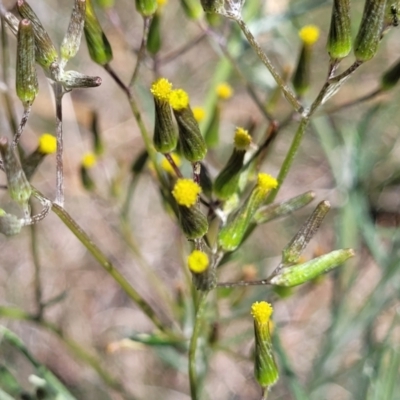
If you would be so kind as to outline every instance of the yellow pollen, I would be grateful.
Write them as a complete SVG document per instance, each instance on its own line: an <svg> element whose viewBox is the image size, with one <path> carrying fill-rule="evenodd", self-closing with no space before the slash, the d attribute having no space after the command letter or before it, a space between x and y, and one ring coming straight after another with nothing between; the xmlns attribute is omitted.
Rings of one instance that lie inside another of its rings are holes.
<svg viewBox="0 0 400 400"><path fill-rule="evenodd" d="M248 132L248 131L240 127L238 127L235 132L234 143L236 149L241 150L246 150L249 146L251 142L251 137Z"/></svg>
<svg viewBox="0 0 400 400"><path fill-rule="evenodd" d="M160 100L168 101L170 95L172 90L172 84L165 78L159 78L159 79L155 81L152 85L150 90L154 97Z"/></svg>
<svg viewBox="0 0 400 400"><path fill-rule="evenodd" d="M233 92L233 90L231 86L227 83L221 83L216 87L216 91L217 95L220 99L224 99L224 100L228 99L232 96Z"/></svg>
<svg viewBox="0 0 400 400"><path fill-rule="evenodd" d="M264 191L268 191L277 187L278 183L276 179L270 175L265 173L259 173L258 175L258 179L257 186Z"/></svg>
<svg viewBox="0 0 400 400"><path fill-rule="evenodd" d="M272 305L264 301L260 302L254 302L251 308L251 314L256 322L261 325L264 324L268 323L273 311Z"/></svg>
<svg viewBox="0 0 400 400"><path fill-rule="evenodd" d="M177 89L172 91L169 97L169 102L171 106L173 109L178 111L187 108L189 104L189 97L187 93L182 89Z"/></svg>
<svg viewBox="0 0 400 400"><path fill-rule="evenodd" d="M312 45L318 40L320 32L318 27L314 25L306 25L299 31L299 35L304 44L308 45Z"/></svg>
<svg viewBox="0 0 400 400"><path fill-rule="evenodd" d="M190 270L195 273L201 273L205 271L208 268L209 264L209 259L206 253L203 252L198 250L194 250L188 257L188 265Z"/></svg>
<svg viewBox="0 0 400 400"><path fill-rule="evenodd" d="M200 121L204 120L206 113L204 109L205 108L199 107L195 107L192 109L194 117L195 118L197 122L202 122Z"/></svg>
<svg viewBox="0 0 400 400"><path fill-rule="evenodd" d="M90 152L87 152L82 158L82 165L87 169L94 167L97 161L97 159L94 153Z"/></svg>
<svg viewBox="0 0 400 400"><path fill-rule="evenodd" d="M201 193L201 189L199 185L193 181L189 179L178 179L173 189L172 193L175 199L180 206L190 207L196 204L197 198L200 193Z"/></svg>
<svg viewBox="0 0 400 400"><path fill-rule="evenodd" d="M176 174L175 173L173 168L167 159L167 158L164 157L160 164L162 169L168 173L172 175ZM181 163L181 159L178 154L174 153L172 153L171 156L177 167L180 167Z"/></svg>
<svg viewBox="0 0 400 400"><path fill-rule="evenodd" d="M45 133L40 136L39 141L39 152L43 154L51 154L55 152L57 148L57 143L56 139L53 135L46 133Z"/></svg>

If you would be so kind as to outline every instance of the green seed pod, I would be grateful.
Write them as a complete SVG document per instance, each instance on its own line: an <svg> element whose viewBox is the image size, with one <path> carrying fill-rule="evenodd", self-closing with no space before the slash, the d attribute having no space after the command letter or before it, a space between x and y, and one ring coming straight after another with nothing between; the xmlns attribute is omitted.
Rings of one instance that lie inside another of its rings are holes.
<svg viewBox="0 0 400 400"><path fill-rule="evenodd" d="M204 139L200 131L199 125L194 116L189 104L189 98L186 92L180 88L172 91L169 97L169 102L172 108L178 125L179 133L179 139L180 149L183 155L188 161L193 162L201 161L205 156L207 152L207 147Z"/></svg>
<svg viewBox="0 0 400 400"><path fill-rule="evenodd" d="M272 305L264 301L262 302L257 302L252 305L251 312L254 319L255 347L255 362L254 367L255 377L257 381L262 388L268 388L275 384L279 377L279 373L273 354L273 349L270 331L270 317L273 311Z"/></svg>
<svg viewBox="0 0 400 400"><path fill-rule="evenodd" d="M400 79L400 60L398 60L389 70L385 72L381 78L381 88L384 90L389 90L393 88L398 82Z"/></svg>
<svg viewBox="0 0 400 400"><path fill-rule="evenodd" d="M69 59L73 58L77 53L79 49L82 35L84 28L86 9L86 0L75 0L75 3L72 12L67 32L62 42L60 50L63 65L65 65Z"/></svg>
<svg viewBox="0 0 400 400"><path fill-rule="evenodd" d="M329 34L327 44L327 50L332 60L339 60L345 58L350 53L352 45L350 13L350 0L334 0Z"/></svg>
<svg viewBox="0 0 400 400"><path fill-rule="evenodd" d="M282 255L282 261L283 265L288 265L292 264L297 263L302 253L309 242L315 234L319 228L323 220L330 209L330 203L327 201L321 201L316 208L312 214L299 230L296 234L288 244L283 250Z"/></svg>
<svg viewBox="0 0 400 400"><path fill-rule="evenodd" d="M17 51L16 74L16 91L19 98L23 104L24 108L29 107L33 102L38 92L38 84L35 63L35 51L34 38L32 24L27 18L20 21L17 38Z"/></svg>
<svg viewBox="0 0 400 400"><path fill-rule="evenodd" d="M355 255L354 249L340 249L329 253L311 260L305 263L288 267L284 267L276 272L273 277L268 279L269 284L287 287L293 287L309 281L337 267L347 260Z"/></svg>
<svg viewBox="0 0 400 400"><path fill-rule="evenodd" d="M225 166L218 175L214 183L214 192L219 199L225 200L232 196L237 191L239 183L240 174L241 172L246 151L251 143L251 137L245 129L241 128L237 128L235 134L235 140L234 138L235 146L232 155Z"/></svg>
<svg viewBox="0 0 400 400"><path fill-rule="evenodd" d="M2 233L6 236L12 236L17 234L21 231L22 225L22 221L14 215L6 213L4 210L0 209L0 233Z"/></svg>
<svg viewBox="0 0 400 400"><path fill-rule="evenodd" d="M262 224L270 221L276 218L282 217L299 209L309 204L315 197L315 193L311 191L305 193L288 200L284 202L264 206L257 210L253 218L253 222L257 224Z"/></svg>
<svg viewBox="0 0 400 400"><path fill-rule="evenodd" d="M268 174L260 173L258 176L258 182L249 197L243 205L228 223L220 230L218 237L218 243L222 250L227 251L234 251L241 243L250 225L254 215L257 210L262 204L270 190L277 186L277 181Z"/></svg>
<svg viewBox="0 0 400 400"><path fill-rule="evenodd" d="M382 33L386 4L386 0L366 0L362 20L354 45L354 53L357 60L363 62L370 60L376 54Z"/></svg>
<svg viewBox="0 0 400 400"><path fill-rule="evenodd" d="M150 54L154 55L158 53L161 47L161 41L160 24L161 16L159 12L156 12L154 15L150 25L147 43L147 49Z"/></svg>
<svg viewBox="0 0 400 400"><path fill-rule="evenodd" d="M135 0L136 2L136 8L139 13L144 17L149 17L153 15L156 11L158 6L157 1L158 0Z"/></svg>
<svg viewBox="0 0 400 400"><path fill-rule="evenodd" d="M92 5L90 0L86 0L86 12L84 30L86 40L90 56L93 61L98 64L103 66L107 64L112 60L113 56L111 46L106 36L103 31L95 13Z"/></svg>
<svg viewBox="0 0 400 400"><path fill-rule="evenodd" d="M207 233L208 229L208 222L206 216L195 206L191 207L179 206L179 221L183 232L188 239L198 239L202 237Z"/></svg>
<svg viewBox="0 0 400 400"><path fill-rule="evenodd" d="M203 12L202 8L198 1L199 0L180 0L183 9L188 18L195 20L199 19L202 16Z"/></svg>
<svg viewBox="0 0 400 400"><path fill-rule="evenodd" d="M35 42L35 54L36 60L45 70L49 70L50 65L58 61L58 55L56 50L48 34L44 28L40 21L34 12L25 0L17 0L17 8L19 12L22 17L31 21L32 25Z"/></svg>
<svg viewBox="0 0 400 400"><path fill-rule="evenodd" d="M60 76L60 80L66 90L70 90L80 88L84 88L97 87L101 85L102 81L100 77L95 76L91 76L85 75L76 71L70 70L65 72Z"/></svg>
<svg viewBox="0 0 400 400"><path fill-rule="evenodd" d="M28 209L28 204L31 194L31 187L24 173L19 160L14 150L10 145L6 137L2 137L0 140L0 152L3 161L3 165L7 178L10 197L19 204L27 211Z"/></svg>

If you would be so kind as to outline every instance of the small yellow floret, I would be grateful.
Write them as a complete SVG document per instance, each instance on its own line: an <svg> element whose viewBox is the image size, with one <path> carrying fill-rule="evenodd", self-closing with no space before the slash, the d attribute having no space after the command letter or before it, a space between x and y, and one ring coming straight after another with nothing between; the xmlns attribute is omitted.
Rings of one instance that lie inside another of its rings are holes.
<svg viewBox="0 0 400 400"><path fill-rule="evenodd" d="M271 304L268 303L264 301L260 302L254 302L251 308L251 314L256 322L261 325L264 324L269 323L269 320L273 312L273 308L272 308Z"/></svg>
<svg viewBox="0 0 400 400"><path fill-rule="evenodd" d="M51 154L55 152L57 148L57 143L56 138L52 135L47 133L40 135L39 142L39 152L43 154Z"/></svg>
<svg viewBox="0 0 400 400"><path fill-rule="evenodd" d="M176 174L173 168L169 162L167 158L164 157L160 164L162 169L168 173L172 175ZM181 165L181 158L176 153L172 153L171 156L177 167L180 167Z"/></svg>
<svg viewBox="0 0 400 400"><path fill-rule="evenodd" d="M168 1L169 0L157 0L157 4L160 6L161 6L165 5Z"/></svg>
<svg viewBox="0 0 400 400"><path fill-rule="evenodd" d="M257 184L259 188L265 191L268 191L277 187L278 183L276 179L270 175L265 173L259 173L258 176L258 180Z"/></svg>
<svg viewBox="0 0 400 400"><path fill-rule="evenodd" d="M200 107L195 107L192 109L194 117L195 118L197 122L201 122L205 117L205 113L206 115L204 108Z"/></svg>
<svg viewBox="0 0 400 400"><path fill-rule="evenodd" d="M208 268L209 264L209 259L206 253L203 252L198 250L194 250L188 257L188 265L190 270L195 273L201 273L205 271Z"/></svg>
<svg viewBox="0 0 400 400"><path fill-rule="evenodd" d="M311 45L315 43L318 40L320 32L318 27L314 25L306 25L299 31L299 35L302 41L307 45Z"/></svg>
<svg viewBox="0 0 400 400"><path fill-rule="evenodd" d="M172 91L169 97L169 102L171 106L173 109L178 111L187 108L189 104L189 97L187 93L182 89L177 89Z"/></svg>
<svg viewBox="0 0 400 400"><path fill-rule="evenodd" d="M224 99L224 100L228 99L232 96L233 92L233 90L231 86L227 83L220 83L216 88L216 92L219 98Z"/></svg>
<svg viewBox="0 0 400 400"><path fill-rule="evenodd" d="M96 164L97 160L95 153L89 152L82 157L82 164L86 169L90 169L91 168Z"/></svg>
<svg viewBox="0 0 400 400"><path fill-rule="evenodd" d="M249 146L251 143L251 137L248 132L248 131L240 127L238 127L235 132L234 143L236 149L241 150L246 150Z"/></svg>
<svg viewBox="0 0 400 400"><path fill-rule="evenodd" d="M172 90L172 84L165 78L158 78L152 85L150 90L154 97L160 100L168 101L170 95Z"/></svg>
<svg viewBox="0 0 400 400"><path fill-rule="evenodd" d="M172 192L173 195L178 204L186 207L190 207L196 204L197 198L200 193L201 193L201 189L199 185L193 181L189 179L179 179L176 183Z"/></svg>

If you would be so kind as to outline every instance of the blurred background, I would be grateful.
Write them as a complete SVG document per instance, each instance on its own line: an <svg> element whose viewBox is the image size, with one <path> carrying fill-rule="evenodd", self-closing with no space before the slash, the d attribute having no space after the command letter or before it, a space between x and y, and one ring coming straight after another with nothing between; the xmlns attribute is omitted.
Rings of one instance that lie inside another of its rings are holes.
<svg viewBox="0 0 400 400"><path fill-rule="evenodd" d="M305 260L338 248L354 247L357 256L336 271L282 295L267 287L220 289L212 293L209 319L216 339L210 340L203 393L204 399L260 399L259 389L253 377L253 323L249 312L252 302L264 300L272 302L281 378L270 394L270 399L397 399L399 364L399 229L399 110L400 91L396 88L352 107L339 107L378 88L382 74L397 60L400 53L399 30L394 28L382 40L378 54L356 72L333 98L319 110L308 129L292 169L276 200L283 201L312 189L317 196L312 204L288 216L259 227L234 256L219 269L219 281L265 278L279 263L282 250L321 199L330 201L333 208L304 254ZM18 335L38 361L48 367L78 399L189 399L186 351L167 346L147 346L138 341L120 342L127 337L154 331L154 325L133 303L58 218L51 212L45 220L10 239L0 235L0 322ZM190 280L185 266L190 247L161 198L152 167L146 167L135 182L128 220L121 222L120 215L132 177L131 166L145 148L126 96L104 69L92 62L83 39L78 55L68 63L68 68L103 78L101 87L74 91L63 98L66 209L164 320L189 335L193 316ZM263 138L269 124L252 99L241 76L224 57L215 38L225 38L241 72L267 105L277 85L232 22L223 19L210 28L215 34L206 35L207 20L189 18L179 1L171 0L163 6L160 22L162 45L156 57L146 56L134 92L148 130L153 130L154 110L149 87L155 78L154 59L157 63L157 73L189 93L192 107L204 107L209 115L216 84L227 82L233 87L233 96L221 104L220 144L208 153L205 164L214 177L230 156L233 133L236 126L252 127L256 144ZM315 46L312 64L312 85L302 101L309 106L320 90L327 76L329 57L325 49L333 2L321 0L248 0L244 14L250 28L279 70L291 75L296 66L301 44L297 31L306 24L316 24L322 33ZM114 52L111 66L126 84L131 78L142 38L143 22L132 0L116 0L111 8L91 0ZM36 148L39 136L46 131L55 135L55 112L51 88L42 70L38 68L40 90L20 143L28 154ZM60 45L68 24L73 1L42 0L29 2L55 43ZM11 95L18 119L23 110L14 90L16 41L8 28L2 38L1 80ZM26 392L34 391L29 377L34 371L32 365L12 346L0 341L0 364L15 375ZM298 125L296 117L281 129L260 169L276 177ZM96 188L89 192L82 184L80 169L83 155L93 150L92 119L95 112L105 151L90 172ZM55 194L55 155L49 155L36 173L31 183L51 199ZM73 348L72 341L102 359L100 363L124 388L111 387ZM6 314L8 308L17 308L34 317L38 310L38 289L43 303L56 299L44 309L44 323ZM0 110L0 136L13 137L3 95ZM281 122L292 112L289 104L280 97L272 114ZM355 38L361 17L364 1L352 1L352 26ZM8 211L19 213L4 189L0 191L0 206ZM354 61L352 54L340 65L342 71ZM190 165L182 164L182 171L189 176ZM0 173L0 185L6 185L5 175ZM15 1L3 2L11 11ZM307 395L300 398L298 387Z"/></svg>

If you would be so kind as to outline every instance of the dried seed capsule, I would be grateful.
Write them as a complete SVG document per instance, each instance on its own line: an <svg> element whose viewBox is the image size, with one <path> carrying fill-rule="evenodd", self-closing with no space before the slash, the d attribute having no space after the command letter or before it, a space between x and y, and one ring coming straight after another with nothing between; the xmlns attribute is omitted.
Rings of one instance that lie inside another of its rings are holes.
<svg viewBox="0 0 400 400"><path fill-rule="evenodd" d="M337 267L347 260L355 255L354 249L340 249L313 259L305 263L282 268L275 273L272 278L268 279L269 283L275 285L287 287L291 287L296 286L311 280Z"/></svg>
<svg viewBox="0 0 400 400"><path fill-rule="evenodd" d="M14 150L5 137L1 137L0 140L0 153L2 157L4 169L6 173L8 184L8 188L11 198L22 206L27 212L28 208L28 202L31 195L31 187L24 173L19 160Z"/></svg>
<svg viewBox="0 0 400 400"><path fill-rule="evenodd" d="M77 53L79 49L82 35L84 27L86 8L86 0L75 0L75 3L72 12L67 32L62 42L60 50L62 62L65 65L68 60L74 57Z"/></svg>
<svg viewBox="0 0 400 400"><path fill-rule="evenodd" d="M84 31L90 56L93 61L98 64L103 66L107 64L112 60L113 56L111 46L106 36L103 31L95 13L92 5L91 0L86 0L86 14L85 18Z"/></svg>
<svg viewBox="0 0 400 400"><path fill-rule="evenodd" d="M136 8L139 13L144 17L149 17L153 15L156 11L158 6L157 1L158 0L136 0Z"/></svg>
<svg viewBox="0 0 400 400"><path fill-rule="evenodd" d="M35 48L32 24L28 19L22 19L19 25L17 40L17 51L16 74L16 91L19 98L23 104L24 108L28 108L33 102L38 92L38 84L35 63Z"/></svg>
<svg viewBox="0 0 400 400"><path fill-rule="evenodd" d="M243 205L233 217L219 232L218 239L219 246L226 251L234 251L241 243L257 209L261 206L270 190L276 187L277 183L276 179L265 173L260 173L258 176L258 182L249 197Z"/></svg>
<svg viewBox="0 0 400 400"><path fill-rule="evenodd" d="M58 61L58 55L56 50L47 32L34 12L25 0L17 0L17 8L19 12L22 17L31 21L34 35L35 43L35 54L36 60L41 66L47 70L49 70L50 65Z"/></svg>
<svg viewBox="0 0 400 400"><path fill-rule="evenodd" d="M251 137L246 129L238 127L235 132L234 147L232 155L225 166L218 175L214 183L214 192L219 199L226 200L236 192L238 187L240 175L243 165L245 154L251 143Z"/></svg>
<svg viewBox="0 0 400 400"><path fill-rule="evenodd" d="M0 209L0 233L2 233L6 236L12 236L17 234L21 231L22 225L22 221L17 217L15 215L6 213L4 210Z"/></svg>
<svg viewBox="0 0 400 400"><path fill-rule="evenodd" d="M169 97L169 102L173 110L179 129L179 142L182 153L187 160L193 162L201 161L205 156L207 152L207 147L204 139L202 135L198 124L189 105L189 96L183 89L178 89L172 91Z"/></svg>
<svg viewBox="0 0 400 400"><path fill-rule="evenodd" d="M65 72L60 76L60 80L66 90L70 90L78 88L82 88L97 87L101 85L102 81L101 77L85 75L76 71L70 70Z"/></svg>
<svg viewBox="0 0 400 400"><path fill-rule="evenodd" d="M382 33L386 4L386 0L366 0L362 19L357 36L355 40L354 49L355 56L358 61L364 62L370 60L376 54Z"/></svg>
<svg viewBox="0 0 400 400"><path fill-rule="evenodd" d="M352 45L350 13L350 0L334 0L330 28L327 45L327 50L332 60L339 60L345 58L350 53Z"/></svg>
<svg viewBox="0 0 400 400"><path fill-rule="evenodd" d="M154 82L150 90L154 97L155 111L155 121L153 141L156 150L164 154L172 151L176 148L178 139L175 127L173 123L171 109L169 102L169 98L172 90L172 85L166 78L160 78Z"/></svg>
<svg viewBox="0 0 400 400"><path fill-rule="evenodd" d="M275 384L279 378L279 373L273 354L272 343L270 331L270 320L273 310L272 305L264 301L252 303L251 313L254 319L255 347L255 364L254 371L256 380L262 388L268 388Z"/></svg>
<svg viewBox="0 0 400 400"><path fill-rule="evenodd" d="M381 78L381 88L384 90L389 90L393 88L398 82L400 79L400 60L395 63L395 64L391 66L389 70L384 73L384 74Z"/></svg>

